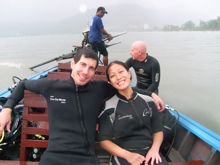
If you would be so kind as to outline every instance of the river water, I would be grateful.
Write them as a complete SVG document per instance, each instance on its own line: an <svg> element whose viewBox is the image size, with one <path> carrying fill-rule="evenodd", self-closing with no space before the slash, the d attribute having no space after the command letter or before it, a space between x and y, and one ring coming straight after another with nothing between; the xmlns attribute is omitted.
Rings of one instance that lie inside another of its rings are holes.
<svg viewBox="0 0 220 165"><path fill-rule="evenodd" d="M119 42L120 40L121 43L108 48L110 61L115 60L115 59L124 61L129 57L130 47L133 42L139 40L143 40L147 45L147 50L149 54L157 58L161 66L161 78L159 90L160 97L169 105L220 135L220 122L219 118L220 110L220 32L148 32L134 33L128 33L114 39L109 43ZM0 72L1 80L0 91L10 86L12 83L11 77L16 76L22 78L22 79L30 76L37 72L44 70L56 65L58 62L52 62L46 65L36 68L33 71L27 68L70 52L73 50L72 45L80 45L83 35L81 34L66 34L64 35L56 35L34 36L18 37L0 38ZM135 84L135 77L133 81Z"/></svg>

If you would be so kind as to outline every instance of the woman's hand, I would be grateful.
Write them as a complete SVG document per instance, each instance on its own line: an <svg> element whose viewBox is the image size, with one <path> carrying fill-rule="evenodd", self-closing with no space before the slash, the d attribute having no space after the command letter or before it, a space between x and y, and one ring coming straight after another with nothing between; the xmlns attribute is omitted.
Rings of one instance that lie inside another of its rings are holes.
<svg viewBox="0 0 220 165"><path fill-rule="evenodd" d="M144 160L145 162L145 157L137 153L129 152L128 151L128 155L127 153L125 159L132 165L139 165L143 163Z"/></svg>
<svg viewBox="0 0 220 165"><path fill-rule="evenodd" d="M150 149L147 154L146 157L145 161L145 165L154 165L154 162L157 164L162 162L162 160L158 152L153 150L154 149Z"/></svg>

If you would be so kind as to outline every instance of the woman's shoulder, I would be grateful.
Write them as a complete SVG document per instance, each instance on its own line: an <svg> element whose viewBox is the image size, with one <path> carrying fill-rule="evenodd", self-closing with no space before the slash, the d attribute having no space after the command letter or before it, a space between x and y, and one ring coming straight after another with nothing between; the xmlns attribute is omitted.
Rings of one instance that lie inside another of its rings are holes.
<svg viewBox="0 0 220 165"><path fill-rule="evenodd" d="M147 102L154 102L153 98L147 95L142 94L138 93L136 94Z"/></svg>

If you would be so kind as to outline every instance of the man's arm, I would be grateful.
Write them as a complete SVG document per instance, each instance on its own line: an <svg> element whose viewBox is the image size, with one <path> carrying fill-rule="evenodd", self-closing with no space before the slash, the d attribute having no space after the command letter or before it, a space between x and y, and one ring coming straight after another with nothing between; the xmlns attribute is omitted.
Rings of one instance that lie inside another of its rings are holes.
<svg viewBox="0 0 220 165"><path fill-rule="evenodd" d="M132 66L132 61L133 59L131 57L128 59L127 60L125 63L128 67L129 68L133 67Z"/></svg>
<svg viewBox="0 0 220 165"><path fill-rule="evenodd" d="M113 39L111 34L107 33L107 31L103 28L100 29L100 30L103 35L107 35L108 39L111 40Z"/></svg>
<svg viewBox="0 0 220 165"><path fill-rule="evenodd" d="M14 107L16 105L23 99L24 95L24 90L27 89L33 92L37 93L42 94L48 86L49 85L51 85L51 80L47 79L49 83L45 84L45 81L42 79L38 80L21 81L19 84L9 97L7 101L3 107L2 111L0 114L0 137L6 125L7 132L8 130L10 133L11 116L12 110Z"/></svg>
<svg viewBox="0 0 220 165"><path fill-rule="evenodd" d="M24 96L24 89L25 89L24 85L24 81L21 81L19 84L9 97L7 101L4 105L1 113L0 114L0 137L2 133L2 132L6 126L7 131L10 132L11 116L12 111L13 107L19 103L19 101L21 101Z"/></svg>
<svg viewBox="0 0 220 165"><path fill-rule="evenodd" d="M97 83L99 83L99 86L102 87L104 94L104 100L111 98L113 96L117 93L117 90L111 85L105 81L101 80L97 80Z"/></svg>
<svg viewBox="0 0 220 165"><path fill-rule="evenodd" d="M153 98L157 108L159 112L162 112L165 108L163 100L157 95L154 93L152 93L151 96Z"/></svg>
<svg viewBox="0 0 220 165"><path fill-rule="evenodd" d="M159 112L161 112L165 109L163 100L157 95L155 93L145 90L139 89L141 88L133 87L134 90L139 93L145 95L152 97L156 105Z"/></svg>
<svg viewBox="0 0 220 165"><path fill-rule="evenodd" d="M11 117L12 109L8 108L3 108L1 112L0 113L0 138L2 134L3 129L4 131L5 125L7 130L9 133L10 131Z"/></svg>
<svg viewBox="0 0 220 165"><path fill-rule="evenodd" d="M159 87L160 79L160 67L159 62L155 59L154 61L153 59L153 64L152 68L151 77L152 82L151 85L146 89L150 91L154 91Z"/></svg>

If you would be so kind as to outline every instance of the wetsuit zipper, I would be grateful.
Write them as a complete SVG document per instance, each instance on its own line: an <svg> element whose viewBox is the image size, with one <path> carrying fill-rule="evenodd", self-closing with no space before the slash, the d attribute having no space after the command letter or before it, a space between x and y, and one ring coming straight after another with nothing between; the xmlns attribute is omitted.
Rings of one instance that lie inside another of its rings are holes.
<svg viewBox="0 0 220 165"><path fill-rule="evenodd" d="M144 132L143 128L144 130L144 125L136 109L134 105L133 100L129 100L129 101L131 104L139 120L140 124L143 129L142 128L143 132Z"/></svg>
<svg viewBox="0 0 220 165"><path fill-rule="evenodd" d="M88 146L89 144L87 137L87 132L83 123L83 117L82 110L81 106L80 101L78 90L79 86L76 86L76 93L77 103L80 115L80 123L83 133L83 135L82 135L84 139L86 144L85 145L85 150L88 155L91 155L91 152L90 154ZM91 160L92 164L96 165L94 164L96 164L96 161L94 157L92 156Z"/></svg>
<svg viewBox="0 0 220 165"><path fill-rule="evenodd" d="M87 133L85 127L83 123L83 119L82 115L83 117L82 110L80 102L78 90L78 86L76 86L76 93L77 103L79 111L80 117L80 123L83 133L83 135L82 135L84 139L86 144L85 145L85 149L87 154L89 155L89 151L88 146L89 142L88 144Z"/></svg>

